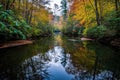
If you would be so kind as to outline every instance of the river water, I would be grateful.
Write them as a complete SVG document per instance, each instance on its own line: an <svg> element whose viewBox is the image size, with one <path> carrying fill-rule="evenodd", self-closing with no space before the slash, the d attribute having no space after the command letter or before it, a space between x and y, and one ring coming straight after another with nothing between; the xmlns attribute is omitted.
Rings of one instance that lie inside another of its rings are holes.
<svg viewBox="0 0 120 80"><path fill-rule="evenodd" d="M16 47L9 48L0 50L0 80L120 80L120 51L118 50L113 50L113 49L100 44L95 42L96 41L81 41L80 38L68 38L64 36L58 35L56 35L52 37L42 38L34 42L33 44Z"/></svg>

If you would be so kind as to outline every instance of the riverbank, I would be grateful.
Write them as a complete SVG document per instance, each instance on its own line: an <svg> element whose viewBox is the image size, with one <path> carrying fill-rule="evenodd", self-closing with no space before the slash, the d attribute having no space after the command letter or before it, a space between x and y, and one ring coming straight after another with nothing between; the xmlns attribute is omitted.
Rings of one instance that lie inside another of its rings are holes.
<svg viewBox="0 0 120 80"><path fill-rule="evenodd" d="M118 37L107 37L99 39L95 38L86 37L82 36L81 38L80 36L81 41L95 41L107 46L113 47L117 49L120 49L120 38ZM65 36L72 37L80 37L77 35L73 36L75 35L68 35L64 34ZM69 39L69 40L73 41L74 39L73 40Z"/></svg>
<svg viewBox="0 0 120 80"><path fill-rule="evenodd" d="M50 34L45 34L37 36L33 36L27 40L21 40L7 41L3 42L1 41L0 45L0 49L12 47L24 45L28 44L32 44L33 42L33 40L38 40L40 38L49 37L53 35L49 33Z"/></svg>
<svg viewBox="0 0 120 80"><path fill-rule="evenodd" d="M120 49L120 38L103 38L105 39L101 39L97 41L100 42L102 44L107 45L113 47L117 49Z"/></svg>
<svg viewBox="0 0 120 80"><path fill-rule="evenodd" d="M17 40L15 41L10 41L3 43L0 44L0 49L12 47L24 45L28 44L32 44L34 42L31 40Z"/></svg>

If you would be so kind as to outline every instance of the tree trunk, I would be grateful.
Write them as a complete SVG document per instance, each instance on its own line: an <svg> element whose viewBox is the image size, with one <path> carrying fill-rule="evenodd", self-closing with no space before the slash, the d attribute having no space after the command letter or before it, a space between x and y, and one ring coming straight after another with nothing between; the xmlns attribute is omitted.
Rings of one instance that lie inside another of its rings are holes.
<svg viewBox="0 0 120 80"><path fill-rule="evenodd" d="M6 10L8 10L10 6L10 0L7 0L6 5Z"/></svg>
<svg viewBox="0 0 120 80"><path fill-rule="evenodd" d="M28 17L29 16L28 12L29 14L28 9L28 1L26 0L26 5L25 16L26 21L28 24Z"/></svg>
<svg viewBox="0 0 120 80"><path fill-rule="evenodd" d="M94 0L95 8L96 20L98 27L100 24L99 17L99 13L98 9L97 0Z"/></svg>
<svg viewBox="0 0 120 80"><path fill-rule="evenodd" d="M118 0L115 0L115 6L117 12L118 10Z"/></svg>
<svg viewBox="0 0 120 80"><path fill-rule="evenodd" d="M21 0L19 0L18 3L18 10L20 10L20 8L21 4L20 6Z"/></svg>
<svg viewBox="0 0 120 80"><path fill-rule="evenodd" d="M118 19L119 15L118 11L119 9L119 5L118 4L119 0L115 0L115 4L116 16Z"/></svg>
<svg viewBox="0 0 120 80"><path fill-rule="evenodd" d="M10 5L11 8L14 9L15 9L15 5L13 4L15 4L15 0L13 0L11 4Z"/></svg>
<svg viewBox="0 0 120 80"><path fill-rule="evenodd" d="M102 13L103 15L103 6L102 2L104 1L100 0L99 1L99 7L100 11L99 16L99 20L100 24L102 24L103 18Z"/></svg>

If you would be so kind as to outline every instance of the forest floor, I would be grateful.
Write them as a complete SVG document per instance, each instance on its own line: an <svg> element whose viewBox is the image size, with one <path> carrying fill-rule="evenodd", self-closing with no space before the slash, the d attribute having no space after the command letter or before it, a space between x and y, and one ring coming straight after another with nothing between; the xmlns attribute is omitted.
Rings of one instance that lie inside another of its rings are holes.
<svg viewBox="0 0 120 80"><path fill-rule="evenodd" d="M0 49L11 47L19 46L28 44L32 44L34 42L30 40L17 40L15 41L10 41L5 43L1 43L0 45Z"/></svg>

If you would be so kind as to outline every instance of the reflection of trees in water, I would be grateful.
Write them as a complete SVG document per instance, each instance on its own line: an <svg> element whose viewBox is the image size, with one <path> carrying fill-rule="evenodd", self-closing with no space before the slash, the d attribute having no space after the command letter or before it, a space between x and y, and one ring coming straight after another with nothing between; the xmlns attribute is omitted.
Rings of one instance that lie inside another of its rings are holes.
<svg viewBox="0 0 120 80"><path fill-rule="evenodd" d="M36 41L35 41L34 45L30 46L33 48L30 48L34 50L32 51L36 50L38 54L39 52L43 53L47 52L49 49L53 48L54 44L54 38L52 37L45 37L47 38L42 38Z"/></svg>
<svg viewBox="0 0 120 80"><path fill-rule="evenodd" d="M24 75L24 79L27 80L41 80L45 78L49 78L49 74L47 70L47 69L49 66L47 64L49 60L47 56L45 55L43 55L39 54L35 56L26 60L25 61L22 65L21 68L22 66L22 71Z"/></svg>
<svg viewBox="0 0 120 80"><path fill-rule="evenodd" d="M64 52L62 56L64 57L61 59L61 65L62 63L63 67L66 67L70 62L70 58L69 60L70 56L70 55L65 53Z"/></svg>
<svg viewBox="0 0 120 80"><path fill-rule="evenodd" d="M47 78L48 80L51 75L48 71L48 69L51 64L48 64L52 61L60 63L65 69L68 74L72 74L74 75L74 79L71 80L114 80L120 79L120 61L119 59L120 55L118 54L113 53L111 50L99 45L93 44L89 44L86 42L71 42L66 39L67 40L62 39L62 41L59 36L57 39L58 41L57 45L54 46L54 42L52 38L47 38L38 40L37 42L32 45L30 45L27 47L22 47L22 49L13 49L10 53L10 50L7 55L9 59L5 59L8 58L5 56L1 57L0 60L0 80L42 80ZM45 54L39 54L37 53L47 53ZM63 46L62 47L60 46L59 45L59 44Z"/></svg>
<svg viewBox="0 0 120 80"><path fill-rule="evenodd" d="M119 52L120 54L119 50L118 52L113 50L112 48L108 47L105 46L97 43L98 44L93 43L89 43L88 45L87 43L87 47L90 49L95 51L98 59L97 64L97 71L96 71L98 74L99 70L103 69L104 70L111 71L112 73L112 80L117 80L115 79L119 80L120 78L120 60L119 59L120 57Z"/></svg>
<svg viewBox="0 0 120 80"><path fill-rule="evenodd" d="M1 56L0 57L0 80L29 80L33 79L31 80L36 80L38 77L38 80L43 78L47 76L47 72L46 69L47 67L45 63L46 61L47 63L48 59L46 55L37 55L38 53L42 53L42 54L46 52L51 48L53 48L50 46L53 46L53 40L52 36L51 38L47 37L49 38L43 38L35 42L34 44L22 46L17 47L3 50L4 51L0 51L1 54L5 54ZM34 57L31 57L35 55L36 55L40 58L39 59ZM23 64L21 63L24 62ZM36 79L34 79L35 77ZM38 71L39 70L41 71Z"/></svg>
<svg viewBox="0 0 120 80"><path fill-rule="evenodd" d="M100 51L99 48L97 51L95 49L91 49L87 47L87 42L77 43L79 42L72 42L64 41L63 43L63 47L64 47L66 52L69 52L70 56L70 58L71 62L69 63L67 67L65 67L66 71L70 74L73 74L75 76L73 80L103 80L107 79L108 80L112 80L113 78L113 72L112 72L108 70L103 68L104 65L100 62L102 61L98 60L102 58L99 55L97 58L96 54L98 54L102 53L106 50L102 51L104 50ZM97 52L99 51L101 52L99 53ZM110 54L109 52L108 56ZM96 45L91 45L94 46ZM99 56L99 59L98 58ZM65 59L66 61L66 58Z"/></svg>
<svg viewBox="0 0 120 80"><path fill-rule="evenodd" d="M49 74L47 70L47 69L49 66L47 64L49 60L47 56L45 55L39 54L37 55L32 57L24 61L23 63L16 66L11 66L12 64L7 65L9 66L4 67L3 68L1 64L0 67L1 68L2 68L4 69L0 69L0 80L43 80L45 78L49 78Z"/></svg>
<svg viewBox="0 0 120 80"><path fill-rule="evenodd" d="M98 70L99 65L98 67L98 62L99 61L95 60L95 64L92 66L90 67L92 67L90 71L89 68L85 67L85 66L82 68L77 65L79 65L81 64L76 65L78 64L74 64L73 62L69 63L67 67L65 67L66 71L70 74L73 74L74 76L75 77L71 80L112 80L113 78L113 73L109 71L105 70L106 71L102 70L104 71L101 70L101 72L99 68Z"/></svg>

